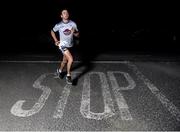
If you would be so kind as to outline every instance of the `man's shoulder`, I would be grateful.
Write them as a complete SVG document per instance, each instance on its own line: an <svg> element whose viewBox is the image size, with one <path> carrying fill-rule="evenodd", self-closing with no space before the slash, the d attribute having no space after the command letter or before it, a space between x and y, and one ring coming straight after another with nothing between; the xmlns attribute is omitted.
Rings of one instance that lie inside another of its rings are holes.
<svg viewBox="0 0 180 132"><path fill-rule="evenodd" d="M64 23L61 21L57 23L56 26L60 26Z"/></svg>
<svg viewBox="0 0 180 132"><path fill-rule="evenodd" d="M72 24L76 24L73 20L69 20L69 23Z"/></svg>

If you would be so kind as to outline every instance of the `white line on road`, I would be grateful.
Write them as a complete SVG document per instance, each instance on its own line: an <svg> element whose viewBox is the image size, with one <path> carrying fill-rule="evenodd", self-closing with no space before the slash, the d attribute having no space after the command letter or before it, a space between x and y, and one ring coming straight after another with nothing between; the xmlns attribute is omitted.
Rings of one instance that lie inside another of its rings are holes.
<svg viewBox="0 0 180 132"><path fill-rule="evenodd" d="M72 85L67 85L69 84L65 85L64 89L61 96L60 95L60 100L58 102L58 106L57 104L56 109L54 113L53 118L62 118L65 107L70 93L70 88L71 90Z"/></svg>
<svg viewBox="0 0 180 132"><path fill-rule="evenodd" d="M81 104L80 111L83 116L84 117L90 119L92 119L101 120L105 118L111 117L116 114L115 113L115 112L113 103L109 89L109 87L105 74L101 72L90 72L92 73L88 73L85 77L84 84L83 83L82 99ZM95 113L90 111L90 76L93 74L99 75L100 79L100 83L102 87L103 96L104 102L104 112L102 113Z"/></svg>
<svg viewBox="0 0 180 132"><path fill-rule="evenodd" d="M67 101L70 94L70 92L72 85L70 85L66 84L63 91L61 96L60 97L60 98L56 107L56 109L53 115L53 118L62 118L63 114ZM73 72L73 75L79 74L81 72Z"/></svg>
<svg viewBox="0 0 180 132"><path fill-rule="evenodd" d="M133 89L136 85L136 84L132 78L131 78L129 74L125 72L115 71L108 71L107 73L110 81L111 83L112 89L114 93L116 100L121 116L122 120L131 120L133 119L130 113L129 108L126 102L126 101L123 96L121 92L121 90L129 90ZM118 84L117 79L116 79L114 74L117 73L115 74L120 74L124 75L129 84L127 87L120 87Z"/></svg>
<svg viewBox="0 0 180 132"><path fill-rule="evenodd" d="M1 60L0 63L59 63L62 61L40 61L42 60L38 61L17 61L5 60ZM113 64L120 63L124 63L125 64L129 62L127 61L88 61L91 63L108 63ZM82 63L82 61L74 61L74 63Z"/></svg>
<svg viewBox="0 0 180 132"><path fill-rule="evenodd" d="M43 92L39 99L32 108L33 109L28 110L24 110L23 111L22 106L26 101L24 100L20 100L15 103L12 107L11 109L11 113L16 116L22 117L26 117L31 116L39 112L43 107L51 92L51 89L49 87L41 85L42 81L46 78L46 76L50 74L44 74L42 75L34 82L33 87L37 88L43 91Z"/></svg>
<svg viewBox="0 0 180 132"><path fill-rule="evenodd" d="M139 68L135 67L137 66L131 63L128 63L129 68L133 69L133 70L139 79L141 79L147 86L150 90L160 101L168 110L176 119L178 121L180 121L180 112L176 106L168 99L167 99L165 95L162 94L156 86L152 84L150 80L145 77L138 69Z"/></svg>
<svg viewBox="0 0 180 132"><path fill-rule="evenodd" d="M134 89L134 88L136 85L135 81L134 81L130 75L126 72L116 71L108 71L107 73L110 80L113 88L116 87L117 91L122 90L129 90ZM122 74L126 79L129 84L129 85L125 87L121 87L119 86L116 78L114 74Z"/></svg>

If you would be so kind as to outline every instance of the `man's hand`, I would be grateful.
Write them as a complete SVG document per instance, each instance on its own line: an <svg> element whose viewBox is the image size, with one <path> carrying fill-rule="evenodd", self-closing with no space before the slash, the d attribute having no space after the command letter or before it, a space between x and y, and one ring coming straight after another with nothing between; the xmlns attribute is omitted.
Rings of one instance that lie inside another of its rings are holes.
<svg viewBox="0 0 180 132"><path fill-rule="evenodd" d="M72 26L71 33L74 34L75 30Z"/></svg>
<svg viewBox="0 0 180 132"><path fill-rule="evenodd" d="M73 28L72 27L71 31L75 37L79 37L79 32L77 31Z"/></svg>
<svg viewBox="0 0 180 132"><path fill-rule="evenodd" d="M59 46L60 42L61 41L55 41L55 45L58 46Z"/></svg>

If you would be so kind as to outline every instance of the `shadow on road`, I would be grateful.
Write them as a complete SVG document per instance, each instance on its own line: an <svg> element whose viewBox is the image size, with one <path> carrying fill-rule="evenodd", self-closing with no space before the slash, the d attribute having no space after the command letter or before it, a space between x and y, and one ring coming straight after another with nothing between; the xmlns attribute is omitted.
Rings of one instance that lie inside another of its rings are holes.
<svg viewBox="0 0 180 132"><path fill-rule="evenodd" d="M81 45L75 47L75 51L77 55L79 62L80 63L76 63L78 64L72 66L72 71L77 70L75 69L83 68L83 70L80 70L82 71L78 74L77 75L73 80L73 85L77 85L78 84L78 80L85 74L92 70L94 66L93 62L92 64L91 61L95 60L95 59L98 55L102 53L102 51L98 49L99 50L95 50L94 47L95 46L91 46L94 44L90 45L89 43L81 41L83 42L80 42L84 44L79 44Z"/></svg>

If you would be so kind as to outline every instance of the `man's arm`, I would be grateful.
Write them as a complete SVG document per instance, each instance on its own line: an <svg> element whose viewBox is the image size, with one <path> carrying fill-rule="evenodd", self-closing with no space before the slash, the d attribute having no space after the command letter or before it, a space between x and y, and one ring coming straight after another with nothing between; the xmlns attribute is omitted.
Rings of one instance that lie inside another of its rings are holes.
<svg viewBox="0 0 180 132"><path fill-rule="evenodd" d="M59 41L56 36L55 32L52 30L51 31L51 35L54 41L57 46L59 45Z"/></svg>
<svg viewBox="0 0 180 132"><path fill-rule="evenodd" d="M79 33L76 23L72 23L74 24L72 30L74 36L79 38Z"/></svg>
<svg viewBox="0 0 180 132"><path fill-rule="evenodd" d="M76 29L72 28L71 30L73 34L75 37L79 37L79 33Z"/></svg>
<svg viewBox="0 0 180 132"><path fill-rule="evenodd" d="M79 32L77 31L75 31L74 34L75 37L79 37Z"/></svg>

